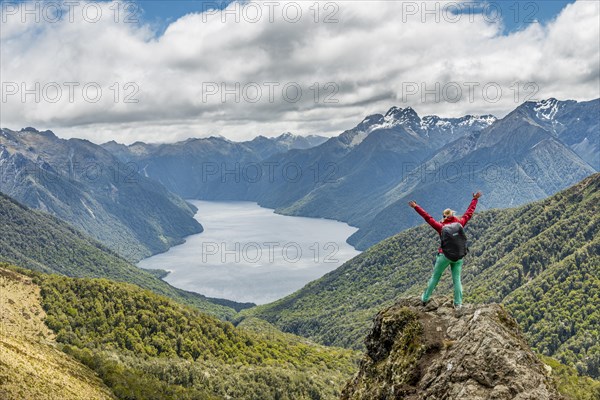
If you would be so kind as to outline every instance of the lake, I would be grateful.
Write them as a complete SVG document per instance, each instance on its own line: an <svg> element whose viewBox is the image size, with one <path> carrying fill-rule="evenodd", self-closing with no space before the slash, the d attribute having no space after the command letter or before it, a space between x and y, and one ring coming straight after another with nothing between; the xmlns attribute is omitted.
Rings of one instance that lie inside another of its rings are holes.
<svg viewBox="0 0 600 400"><path fill-rule="evenodd" d="M199 209L195 217L204 226L204 232L187 237L185 243L171 248L167 252L144 259L137 265L142 268L170 270L164 280L176 287L212 297L262 304L279 299L299 289L309 282L340 266L344 262L360 253L344 241L358 229L338 221L314 218L286 216L275 214L272 209L263 208L252 202L219 202L190 200Z"/></svg>

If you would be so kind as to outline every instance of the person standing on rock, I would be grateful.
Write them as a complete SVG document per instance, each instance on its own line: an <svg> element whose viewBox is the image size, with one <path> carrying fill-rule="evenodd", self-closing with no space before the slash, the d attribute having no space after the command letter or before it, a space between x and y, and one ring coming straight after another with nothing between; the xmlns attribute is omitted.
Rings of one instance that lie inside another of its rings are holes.
<svg viewBox="0 0 600 400"><path fill-rule="evenodd" d="M425 305L428 302L445 269L450 265L454 289L454 305L456 309L461 309L462 305L462 294L461 273L463 262L463 258L468 251L466 244L466 237L463 228L472 217L477 205L478 201L482 194L479 192L473 194L473 198L465 214L460 218L456 217L453 210L449 209L443 210L443 220L437 221L414 201L408 203L410 207L414 208L416 212L424 218L427 223L437 231L441 239L441 246L438 250L432 276L425 291L420 298Z"/></svg>

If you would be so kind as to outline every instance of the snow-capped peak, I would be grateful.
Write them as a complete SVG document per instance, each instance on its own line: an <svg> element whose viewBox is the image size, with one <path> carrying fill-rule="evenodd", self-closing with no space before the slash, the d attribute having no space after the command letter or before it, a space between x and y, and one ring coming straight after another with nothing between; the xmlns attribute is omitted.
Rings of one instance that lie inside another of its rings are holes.
<svg viewBox="0 0 600 400"><path fill-rule="evenodd" d="M368 117L359 125L366 134L367 134L375 130L384 129L390 129L400 125L404 126L410 130L418 129L418 125L420 124L420 119L417 113L411 107L401 108L394 106L389 109L387 113L383 116L380 114L376 114Z"/></svg>
<svg viewBox="0 0 600 400"><path fill-rule="evenodd" d="M415 110L411 107L403 108L399 108L395 106L388 110L384 117L385 121L391 122L392 121L396 121L399 123L410 121L410 122L414 121L419 120L419 117Z"/></svg>
<svg viewBox="0 0 600 400"><path fill-rule="evenodd" d="M372 132L376 130L387 129L391 129L400 126L411 135L423 138L439 137L440 134L445 136L452 137L471 131L484 129L496 121L496 117L492 115L468 115L458 118L442 118L435 115L431 115L421 118L412 107L401 108L393 106L384 115L378 114L371 115L365 118L352 132L352 138L349 145L354 146L360 143Z"/></svg>
<svg viewBox="0 0 600 400"><path fill-rule="evenodd" d="M554 119L555 115L559 110L559 101L554 98L549 98L551 99L543 100L538 102L534 105L533 109L536 113L536 117L543 119L550 120Z"/></svg>
<svg viewBox="0 0 600 400"><path fill-rule="evenodd" d="M458 123L459 126L472 126L476 124L487 125L489 126L497 120L495 116L488 114L486 115L467 115L461 119L463 120Z"/></svg>

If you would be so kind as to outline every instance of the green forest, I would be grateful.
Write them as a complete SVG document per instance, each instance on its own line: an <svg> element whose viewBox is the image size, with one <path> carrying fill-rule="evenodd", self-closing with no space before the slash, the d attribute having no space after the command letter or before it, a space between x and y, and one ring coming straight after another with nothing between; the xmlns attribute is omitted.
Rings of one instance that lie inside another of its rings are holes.
<svg viewBox="0 0 600 400"><path fill-rule="evenodd" d="M9 197L0 193L0 260L35 270L48 273L56 273L72 277L108 278L117 281L132 283L155 292L172 298L224 319L232 319L238 309L250 306L250 304L241 304L225 300L210 299L198 294L175 288L160 279L156 271L146 271L133 265L100 243L77 230L66 223L48 214L26 208Z"/></svg>
<svg viewBox="0 0 600 400"><path fill-rule="evenodd" d="M552 356L592 377L599 377L600 351L600 234L600 174L595 174L576 185L547 199L512 209L477 212L466 228L470 250L463 268L463 284L466 303L501 302L513 313L533 349L543 355ZM429 226L423 225L400 233L374 246L318 280L312 282L297 292L273 303L242 311L239 317L252 316L263 318L285 331L308 337L323 344L362 349L364 337L376 312L403 296L421 294L429 278L439 242L437 235ZM451 294L452 284L448 272L443 277L434 295Z"/></svg>
<svg viewBox="0 0 600 400"><path fill-rule="evenodd" d="M215 398L274 399L332 399L337 397L342 386L355 370L359 353L351 350L321 346L289 334L283 334L265 322L251 320L239 327L133 285L101 279L82 278L78 279L40 273L6 265L1 265L32 277L41 289L42 305L47 314L46 323L56 334L56 339L64 351L94 370L120 399L211 399Z"/></svg>

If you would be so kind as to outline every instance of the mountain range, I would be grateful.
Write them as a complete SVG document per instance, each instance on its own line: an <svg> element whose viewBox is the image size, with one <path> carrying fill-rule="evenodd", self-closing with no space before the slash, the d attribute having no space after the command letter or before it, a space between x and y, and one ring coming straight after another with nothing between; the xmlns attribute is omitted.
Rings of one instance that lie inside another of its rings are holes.
<svg viewBox="0 0 600 400"><path fill-rule="evenodd" d="M273 142L260 137L250 142L232 142L222 138L191 139L174 144L150 145L139 143L127 146L110 143L103 145L124 160L135 162L143 173L183 197L207 200L240 200L255 201L282 214L336 219L360 228L347 241L358 249L363 250L394 234L419 223L419 219L403 206L408 200L415 200L435 213L447 208L459 209L465 207L472 192L482 190L486 195L480 204L481 209L515 206L544 198L579 181L600 169L599 125L600 99L584 102L551 100L525 102L500 120L490 115L445 118L430 116L420 117L414 109L393 107L384 114L369 115L353 128L312 147L289 146L285 149L273 150Z"/></svg>
<svg viewBox="0 0 600 400"><path fill-rule="evenodd" d="M130 164L124 163L101 147L86 140L74 139L65 140L57 137L50 131L40 132L30 127L20 131L0 130L0 191L30 207L50 213L73 225L130 260L134 261L166 250L173 245L182 243L184 237L202 231L202 227L193 217L196 211L194 207L152 180L142 175Z"/></svg>
<svg viewBox="0 0 600 400"><path fill-rule="evenodd" d="M362 249L420 222L420 218L404 206L410 200L415 200L433 213L439 213L446 208L459 209L467 205L472 192L480 190L487 194L479 206L483 208L498 208L515 206L547 197L597 171L565 143L579 134L576 127L561 125L565 129L562 136L558 136L539 122L540 115L535 119L530 112L542 106L531 103L525 103L503 118L480 132L464 136L446 145L389 190L383 196L384 207L368 222L360 225L359 231L349 238L348 242ZM588 118L589 108L600 110L599 100L584 104L580 106L582 118ZM598 131L600 127L591 125L590 129ZM559 107L559 102L554 102L555 106Z"/></svg>
<svg viewBox="0 0 600 400"><path fill-rule="evenodd" d="M271 138L260 136L245 142L234 142L222 137L202 138L167 144L149 144L138 142L128 146L112 141L99 146L85 140L57 138L52 132L26 128L17 132L2 128L0 136L0 190L28 206L48 212L70 223L134 262L183 242L185 236L202 231L202 226L192 217L197 210L182 199L254 201L281 214L337 219L359 228L347 241L361 251L394 234L419 223L419 218L404 207L407 200L415 200L434 214L446 208L461 209L473 191L482 190L486 195L480 204L481 209L515 206L549 196L595 172L598 168L600 99L584 102L550 100L526 102L501 119L490 115L443 118L434 115L420 117L414 109L393 107L385 113L367 116L359 124L335 137L310 136L304 137L287 133Z"/></svg>
<svg viewBox="0 0 600 400"><path fill-rule="evenodd" d="M112 141L101 145L107 150L124 161L129 162L143 175L155 179L171 191L187 199L228 200L246 199L247 186L245 177L254 173L255 167L262 160L277 154L286 154L289 150L309 148L323 143L327 138L315 135L302 136L285 133L272 139L261 135L247 142L234 142L220 136L213 136L206 138L192 138L182 142L162 144L149 144L137 142L127 146ZM249 167L253 171L246 171Z"/></svg>
<svg viewBox="0 0 600 400"><path fill-rule="evenodd" d="M249 142L233 142L221 137L192 139L172 144L146 144L138 142L128 146L111 142L101 145L125 161L134 161L142 173L160 182L167 188L183 197L208 200L242 200L257 201L261 206L276 208L278 213L339 219L354 224L367 219L364 210L398 179L398 171L409 170L443 144L468 132L477 131L492 124L497 118L489 115L455 118L425 117L421 119L413 109L392 107L385 115L379 114L368 116L354 128L334 138L309 137L310 142L288 133L269 140L260 136ZM365 205L356 208L357 201Z"/></svg>

